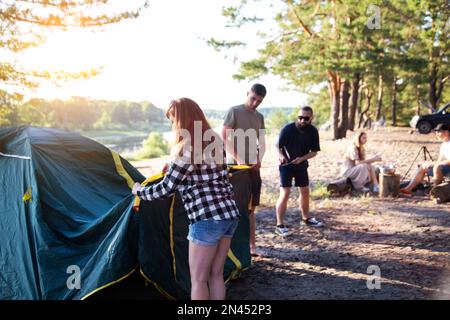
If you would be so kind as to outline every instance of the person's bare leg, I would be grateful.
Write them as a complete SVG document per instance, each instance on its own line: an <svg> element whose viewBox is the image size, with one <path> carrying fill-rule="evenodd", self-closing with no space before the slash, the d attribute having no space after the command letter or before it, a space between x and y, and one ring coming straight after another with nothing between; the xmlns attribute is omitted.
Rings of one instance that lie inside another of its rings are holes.
<svg viewBox="0 0 450 320"><path fill-rule="evenodd" d="M213 260L217 250L217 246L208 246L196 244L189 240L189 262L191 281L191 300L209 300L210 296L208 286L208 281L210 277L211 268Z"/></svg>
<svg viewBox="0 0 450 320"><path fill-rule="evenodd" d="M373 166L374 165L368 164L370 176L371 177L371 181L374 185L378 185L378 178L376 174L375 167Z"/></svg>
<svg viewBox="0 0 450 320"><path fill-rule="evenodd" d="M442 183L444 178L442 170L442 166L438 165L436 165L433 167L433 171L434 181L435 185Z"/></svg>
<svg viewBox="0 0 450 320"><path fill-rule="evenodd" d="M256 243L256 218L255 214L256 206L252 205L251 209L249 211L249 232L250 250L251 254L257 254Z"/></svg>
<svg viewBox="0 0 450 320"><path fill-rule="evenodd" d="M276 204L276 220L277 226L279 225L283 225L284 223L284 219L291 189L290 187L280 187L280 192L279 197Z"/></svg>
<svg viewBox="0 0 450 320"><path fill-rule="evenodd" d="M309 187L300 187L300 209L301 215L303 220L306 220L310 218L309 211L310 192Z"/></svg>
<svg viewBox="0 0 450 320"><path fill-rule="evenodd" d="M231 238L227 237L223 237L219 242L215 256L213 260L210 274L208 282L210 295L210 300L224 300L226 295L225 285L224 280L223 274L225 261L230 247L231 242Z"/></svg>
<svg viewBox="0 0 450 320"><path fill-rule="evenodd" d="M419 169L416 174L414 178L404 189L410 192L418 185L421 183L424 178L426 173L428 170L423 169Z"/></svg>

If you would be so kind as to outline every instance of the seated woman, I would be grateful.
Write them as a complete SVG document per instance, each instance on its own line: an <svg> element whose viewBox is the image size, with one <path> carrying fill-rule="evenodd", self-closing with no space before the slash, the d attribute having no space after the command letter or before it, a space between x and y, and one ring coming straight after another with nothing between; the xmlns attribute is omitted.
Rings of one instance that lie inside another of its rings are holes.
<svg viewBox="0 0 450 320"><path fill-rule="evenodd" d="M350 179L354 188L361 191L366 192L370 190L364 186L369 182L373 182L373 190L375 193L379 192L379 188L378 181L376 176L375 169L372 165L372 163L382 160L380 156L375 156L369 159L366 159L365 151L365 147L364 147L368 140L366 132L360 132L359 134L355 134L352 144L350 145L345 154L345 159L341 171L341 176Z"/></svg>
<svg viewBox="0 0 450 320"><path fill-rule="evenodd" d="M441 146L438 160L435 162L428 162L421 165L418 170L413 180L404 188L400 189L400 193L407 195L411 195L414 188L421 183L427 173L428 177L429 176L434 178L434 182L436 185L442 183L444 176L450 176L450 125L440 124L435 128L435 132L438 139L443 142Z"/></svg>

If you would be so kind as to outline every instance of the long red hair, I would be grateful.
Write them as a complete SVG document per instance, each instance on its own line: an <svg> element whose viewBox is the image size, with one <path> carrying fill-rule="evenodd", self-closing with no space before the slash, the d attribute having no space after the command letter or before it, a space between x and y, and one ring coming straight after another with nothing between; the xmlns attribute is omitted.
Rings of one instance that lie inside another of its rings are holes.
<svg viewBox="0 0 450 320"><path fill-rule="evenodd" d="M191 99L187 98L178 98L180 99L173 100L167 109L166 116L172 118L173 122L173 126L172 128L175 134L175 139L174 143L175 153L181 155L183 144L185 143L183 137L179 131L183 129L188 131L191 138L190 145L192 149L190 150L194 151L194 128L195 122L200 122L201 126L201 151L203 152L207 145L211 143L210 141L203 141L204 133L208 130L212 130L203 112L197 103ZM214 135L215 139L220 139L218 135Z"/></svg>

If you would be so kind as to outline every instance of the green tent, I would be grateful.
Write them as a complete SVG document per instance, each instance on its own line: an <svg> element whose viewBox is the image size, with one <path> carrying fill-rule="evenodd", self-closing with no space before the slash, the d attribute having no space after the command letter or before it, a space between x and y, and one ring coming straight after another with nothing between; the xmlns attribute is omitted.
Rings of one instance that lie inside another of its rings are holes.
<svg viewBox="0 0 450 320"><path fill-rule="evenodd" d="M151 298L188 299L190 291L187 232L188 221L178 194L166 199L140 203L139 212L133 210L135 199L129 190L134 182L142 182L146 179L129 163L117 154L99 143L75 133L46 128L28 127L0 128L0 299L83 299L89 297L123 298L126 292L128 298ZM250 179L246 169L230 168L231 181L234 187L237 203L242 216L226 261L224 277L228 280L238 277L241 271L250 265L248 230L248 205L250 198ZM157 176L147 180L154 184L161 178Z"/></svg>

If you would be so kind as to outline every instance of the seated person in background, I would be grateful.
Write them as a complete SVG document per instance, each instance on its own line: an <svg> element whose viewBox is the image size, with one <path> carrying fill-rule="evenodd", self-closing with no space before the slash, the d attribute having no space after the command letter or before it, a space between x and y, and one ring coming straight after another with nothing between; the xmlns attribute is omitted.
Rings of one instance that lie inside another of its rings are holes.
<svg viewBox="0 0 450 320"><path fill-rule="evenodd" d="M374 167L372 163L382 160L380 156L375 156L369 159L366 159L365 151L365 147L364 147L368 140L367 133L363 132L355 134L355 135L352 143L347 150L345 154L345 159L341 171L341 176L350 179L354 188L361 191L366 192L370 190L364 186L369 182L373 182L373 190L375 193L379 192L379 186Z"/></svg>
<svg viewBox="0 0 450 320"><path fill-rule="evenodd" d="M421 183L425 176L426 175L434 177L434 181L435 185L442 183L444 176L450 176L450 125L443 124L439 124L435 129L436 136L442 143L438 160L435 162L431 162L423 163L419 168L413 180L404 188L399 190L402 194L411 195L414 188Z"/></svg>

